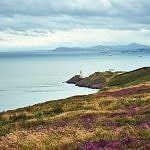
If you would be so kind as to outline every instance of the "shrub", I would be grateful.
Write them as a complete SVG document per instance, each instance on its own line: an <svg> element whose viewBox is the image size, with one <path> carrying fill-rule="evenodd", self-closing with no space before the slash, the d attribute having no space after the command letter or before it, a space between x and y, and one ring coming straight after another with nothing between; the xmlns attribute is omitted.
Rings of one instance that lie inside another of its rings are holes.
<svg viewBox="0 0 150 150"><path fill-rule="evenodd" d="M24 113L20 113L22 114L16 115L17 114L11 115L9 119L12 121L16 122L17 121L21 121L19 120L23 121L29 118L28 117L25 113Z"/></svg>
<svg viewBox="0 0 150 150"><path fill-rule="evenodd" d="M2 126L1 128L0 126L0 136L4 136L10 132L10 127L5 126L7 127Z"/></svg>
<svg viewBox="0 0 150 150"><path fill-rule="evenodd" d="M116 121L117 122L121 123L121 125L136 125L137 124L137 120L133 118L120 118L116 119Z"/></svg>
<svg viewBox="0 0 150 150"><path fill-rule="evenodd" d="M54 109L52 110L54 114L59 114L64 112L61 106L62 105L56 105L52 108Z"/></svg>

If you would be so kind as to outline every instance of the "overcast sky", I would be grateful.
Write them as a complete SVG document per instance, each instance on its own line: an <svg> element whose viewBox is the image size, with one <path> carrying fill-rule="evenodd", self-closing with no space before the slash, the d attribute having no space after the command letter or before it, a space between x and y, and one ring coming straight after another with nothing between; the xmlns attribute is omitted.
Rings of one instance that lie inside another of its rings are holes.
<svg viewBox="0 0 150 150"><path fill-rule="evenodd" d="M100 44L124 44L132 42L137 42L150 45L150 0L0 0L0 51L11 49L9 50L20 49L46 49L53 48L61 46L88 46Z"/></svg>

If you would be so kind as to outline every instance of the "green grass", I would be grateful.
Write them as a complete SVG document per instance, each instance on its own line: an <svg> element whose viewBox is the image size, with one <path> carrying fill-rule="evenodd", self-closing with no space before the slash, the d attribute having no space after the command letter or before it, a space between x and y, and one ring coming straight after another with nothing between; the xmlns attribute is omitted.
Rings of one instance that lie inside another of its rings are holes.
<svg viewBox="0 0 150 150"><path fill-rule="evenodd" d="M102 88L104 89L108 87L115 86L123 87L127 86L134 85L150 81L150 67L144 67L133 71L125 72L112 72L108 71L104 72L96 72L85 78L78 81L74 80L76 81L72 82L78 86L84 87L97 88L101 89Z"/></svg>
<svg viewBox="0 0 150 150"><path fill-rule="evenodd" d="M118 75L109 81L108 85L111 86L128 86L138 84L144 82L150 81L150 67L146 67L132 71L128 72Z"/></svg>
<svg viewBox="0 0 150 150"><path fill-rule="evenodd" d="M107 82L112 78L118 74L118 72L112 72L106 71L108 72L96 72L88 77L85 78L77 83L76 85L90 87L92 87L97 84L101 84L102 88L104 86L106 86Z"/></svg>

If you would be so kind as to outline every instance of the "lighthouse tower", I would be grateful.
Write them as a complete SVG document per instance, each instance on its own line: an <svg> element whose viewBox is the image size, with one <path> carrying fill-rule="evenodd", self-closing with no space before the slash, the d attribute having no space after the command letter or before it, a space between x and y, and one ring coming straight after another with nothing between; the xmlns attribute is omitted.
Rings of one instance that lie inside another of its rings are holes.
<svg viewBox="0 0 150 150"><path fill-rule="evenodd" d="M80 72L80 78L83 78L83 73L81 69Z"/></svg>

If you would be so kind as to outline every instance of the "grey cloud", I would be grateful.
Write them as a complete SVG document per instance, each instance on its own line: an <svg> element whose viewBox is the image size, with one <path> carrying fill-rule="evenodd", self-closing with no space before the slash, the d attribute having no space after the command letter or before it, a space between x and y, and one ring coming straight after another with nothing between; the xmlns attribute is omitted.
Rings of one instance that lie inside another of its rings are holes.
<svg viewBox="0 0 150 150"><path fill-rule="evenodd" d="M63 14L75 16L96 16L94 15L101 16L141 16L150 15L150 1L142 0L126 0L122 1L118 0L54 0L56 1L48 0L1 0L0 3L0 14L5 16L20 15L42 16L61 15Z"/></svg>
<svg viewBox="0 0 150 150"><path fill-rule="evenodd" d="M147 21L143 18L134 18L129 21L124 18L106 17L81 17L77 16L71 17L72 16L50 17L43 17L25 16L14 16L10 18L1 18L0 26L0 30L4 30L10 29L18 31L34 30L40 34L40 32L44 32L44 30L48 30L53 33L56 30L69 30L75 28L99 28L104 29L127 30L131 30L150 29L149 19L147 19ZM143 22L142 23L139 21L143 20Z"/></svg>
<svg viewBox="0 0 150 150"><path fill-rule="evenodd" d="M105 28L127 30L131 30L150 29L150 1L146 0L123 0L125 1L117 0L54 0L56 1L48 0L0 0L0 30L6 30L9 28L15 30L23 31L33 29L40 29L52 31L56 29L63 30L67 30L73 28Z"/></svg>
<svg viewBox="0 0 150 150"><path fill-rule="evenodd" d="M70 15L87 15L104 14L106 9L107 11L111 6L109 1L107 0L81 0L83 1L77 0L59 0L55 1L47 0L27 0L29 1L23 0L1 0L0 3L1 8L0 10L0 14L6 16L10 16L18 14L26 15L39 16L46 16L58 14L59 15L65 14Z"/></svg>
<svg viewBox="0 0 150 150"><path fill-rule="evenodd" d="M1 43L2 42L7 40L4 38L0 38Z"/></svg>

